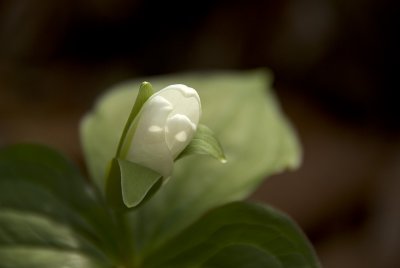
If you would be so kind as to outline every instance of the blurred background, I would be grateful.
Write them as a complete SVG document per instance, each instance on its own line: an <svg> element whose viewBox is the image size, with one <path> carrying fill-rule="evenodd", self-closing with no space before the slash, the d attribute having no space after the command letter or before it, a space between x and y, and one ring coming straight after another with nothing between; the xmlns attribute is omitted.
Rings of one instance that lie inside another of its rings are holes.
<svg viewBox="0 0 400 268"><path fill-rule="evenodd" d="M284 110L298 131L304 150L304 163L298 171L275 176L264 183L251 199L272 204L291 215L308 234L325 268L400 267L400 130L397 77L395 73L398 27L397 1L352 0L300 0L296 1L214 0L193 1L87 0L74 1L68 0L1 0L0 5L0 146L17 142L38 142L47 144L65 152L76 161L83 163L77 131L80 118L93 104L95 98L110 86L125 79L183 71L219 69L247 69L267 67L273 71L275 78L274 86Z"/></svg>

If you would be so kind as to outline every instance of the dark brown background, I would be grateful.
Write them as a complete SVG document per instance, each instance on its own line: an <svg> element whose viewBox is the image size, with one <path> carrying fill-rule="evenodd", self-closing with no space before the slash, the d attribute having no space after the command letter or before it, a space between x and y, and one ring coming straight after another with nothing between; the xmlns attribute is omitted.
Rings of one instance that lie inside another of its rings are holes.
<svg viewBox="0 0 400 268"><path fill-rule="evenodd" d="M124 79L142 76L192 70L215 69L246 69L269 66L275 74L275 87L284 109L298 130L304 149L304 164L297 172L278 175L265 182L251 199L268 202L290 214L305 230L315 245L324 266L328 268L387 267L400 267L400 166L399 114L397 77L395 72L397 45L395 38L398 34L396 1L343 0L255 1L249 0L225 1L207 0L199 1L59 0L2 0L0 4L0 145L26 141L40 142L58 148L81 164L82 158L77 132L79 119L91 106L95 98L109 86Z"/></svg>

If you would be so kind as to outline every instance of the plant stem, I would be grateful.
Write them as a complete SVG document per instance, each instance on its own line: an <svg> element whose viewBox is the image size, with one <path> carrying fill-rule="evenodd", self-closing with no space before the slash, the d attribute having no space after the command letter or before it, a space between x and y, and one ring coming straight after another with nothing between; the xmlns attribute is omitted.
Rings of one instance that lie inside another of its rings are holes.
<svg viewBox="0 0 400 268"><path fill-rule="evenodd" d="M125 211L121 211L113 210L115 219L117 223L117 227L119 231L118 233L118 237L120 248L119 250L122 263L122 268L138 268L136 264L135 254L135 250L133 240L133 235L129 227Z"/></svg>

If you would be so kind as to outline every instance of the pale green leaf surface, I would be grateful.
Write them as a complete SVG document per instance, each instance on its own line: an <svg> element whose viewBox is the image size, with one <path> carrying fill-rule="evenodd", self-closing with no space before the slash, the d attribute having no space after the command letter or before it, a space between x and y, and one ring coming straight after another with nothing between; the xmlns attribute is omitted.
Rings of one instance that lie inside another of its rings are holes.
<svg viewBox="0 0 400 268"><path fill-rule="evenodd" d="M131 108L137 94L137 89L143 80L150 81L155 89L159 90L171 84L182 83L198 90L202 103L203 114L200 122L213 130L225 152L227 163L223 165L214 159L200 156L194 156L183 158L176 163L172 177L148 202L134 212L131 217L136 246L140 253L161 245L197 219L205 212L211 208L228 202L245 198L253 191L266 176L279 172L287 168L297 167L300 160L300 151L296 137L286 119L281 112L275 98L270 89L271 79L265 70L258 71L197 73L152 77L128 82L117 86L101 98L92 113L88 114L82 122L81 129L81 138L89 171L100 187L104 186L104 176L107 164L112 158Z"/></svg>
<svg viewBox="0 0 400 268"><path fill-rule="evenodd" d="M99 196L70 163L57 153L42 146L30 145L15 145L0 150L0 266L17 268L26 267L65 267L65 263L71 265L66 267L110 267L112 259L117 258L118 244L115 240L115 228ZM64 266L62 262L57 264L57 259L64 262ZM102 265L93 266L97 263Z"/></svg>
<svg viewBox="0 0 400 268"><path fill-rule="evenodd" d="M165 268L169 267L180 268L189 268L202 267L207 268L216 267L223 268L236 267L261 268L265 267L274 268L316 268L320 266L315 254L303 233L287 216L269 207L238 202L235 202L212 210L177 236L144 258L142 267L151 268Z"/></svg>

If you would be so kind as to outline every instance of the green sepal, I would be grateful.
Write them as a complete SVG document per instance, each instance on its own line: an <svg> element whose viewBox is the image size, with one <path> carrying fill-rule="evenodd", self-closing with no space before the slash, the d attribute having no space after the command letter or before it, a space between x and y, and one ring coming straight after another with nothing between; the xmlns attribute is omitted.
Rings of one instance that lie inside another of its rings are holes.
<svg viewBox="0 0 400 268"><path fill-rule="evenodd" d="M136 207L151 197L158 189L162 183L162 176L157 172L138 164L121 159L114 158L111 163L106 189L107 189L106 196L107 200L114 208L121 209L133 208Z"/></svg>
<svg viewBox="0 0 400 268"><path fill-rule="evenodd" d="M208 155L213 157L224 163L226 162L226 158L222 147L220 143L216 137L213 131L205 125L199 124L196 131L195 135L192 140L188 145L182 152L177 159L190 155L197 154L204 155Z"/></svg>
<svg viewBox="0 0 400 268"><path fill-rule="evenodd" d="M119 210L125 210L126 208L123 201L122 194L121 173L119 163L117 158L113 158L109 165L109 170L107 178L105 187L106 191L105 194L108 205L109 204L114 208L118 209Z"/></svg>
<svg viewBox="0 0 400 268"><path fill-rule="evenodd" d="M135 103L133 107L126 123L120 139L119 142L117 150L116 157L120 157L120 156L125 154L124 150L123 149L123 145L124 145L126 140L130 141L131 140L128 133L132 134L133 135L134 130L132 130L132 125L135 119L139 113L141 109L144 104L150 97L154 92L152 86L149 82L142 82ZM124 147L128 147L129 146L125 146Z"/></svg>
<svg viewBox="0 0 400 268"><path fill-rule="evenodd" d="M143 82L140 87L135 103L133 106L124 128L118 144L116 155L113 159L110 164L108 176L106 179L106 197L108 202L113 205L114 208L125 209L138 206L145 198L149 193L156 192L151 190L157 183L160 180L161 176L156 172L134 163L122 159L126 153L135 130L135 120L146 101L152 96L154 92L150 83L148 82Z"/></svg>

